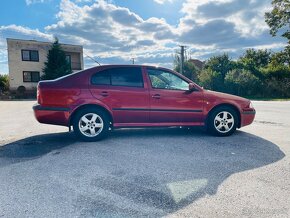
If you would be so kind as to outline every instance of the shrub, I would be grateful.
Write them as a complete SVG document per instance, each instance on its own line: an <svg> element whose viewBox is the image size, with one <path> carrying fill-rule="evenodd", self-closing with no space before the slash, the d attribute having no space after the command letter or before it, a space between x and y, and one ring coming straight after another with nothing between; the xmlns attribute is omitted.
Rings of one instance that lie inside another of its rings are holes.
<svg viewBox="0 0 290 218"><path fill-rule="evenodd" d="M262 70L262 71L265 76L264 84L264 88L266 96L271 97L277 97L281 98L286 97L290 97L290 71L289 67L285 65L283 65L275 66L271 65L266 68Z"/></svg>
<svg viewBox="0 0 290 218"><path fill-rule="evenodd" d="M0 73L0 93L7 92L9 89L9 79L8 75L1 75Z"/></svg>
<svg viewBox="0 0 290 218"><path fill-rule="evenodd" d="M206 69L202 70L198 77L199 80L201 85L205 87L204 88L218 91L222 91L223 89L223 80L221 74L218 73L209 69Z"/></svg>
<svg viewBox="0 0 290 218"><path fill-rule="evenodd" d="M236 69L231 71L226 75L225 80L226 90L230 93L237 95L246 96L255 96L253 95L263 96L263 93L261 93L262 82L254 75L249 71L240 69Z"/></svg>

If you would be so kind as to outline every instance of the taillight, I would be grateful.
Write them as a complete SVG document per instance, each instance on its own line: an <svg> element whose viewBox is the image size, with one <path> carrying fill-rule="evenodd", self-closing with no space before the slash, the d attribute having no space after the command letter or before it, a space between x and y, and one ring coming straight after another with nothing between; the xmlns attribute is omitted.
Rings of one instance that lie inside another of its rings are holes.
<svg viewBox="0 0 290 218"><path fill-rule="evenodd" d="M41 93L39 84L38 83L37 90L37 100L38 104L41 104L42 103L41 98Z"/></svg>

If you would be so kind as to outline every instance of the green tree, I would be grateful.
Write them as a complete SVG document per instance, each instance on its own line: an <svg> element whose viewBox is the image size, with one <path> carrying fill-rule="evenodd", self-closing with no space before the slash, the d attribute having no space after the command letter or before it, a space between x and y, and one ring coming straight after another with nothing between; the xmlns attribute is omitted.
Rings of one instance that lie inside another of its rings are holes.
<svg viewBox="0 0 290 218"><path fill-rule="evenodd" d="M239 58L238 62L239 62L243 69L247 70L254 74L256 76L260 78L264 75L261 74L260 68L266 67L269 63L271 59L271 52L270 52L267 50L262 50L248 49L243 56Z"/></svg>
<svg viewBox="0 0 290 218"><path fill-rule="evenodd" d="M273 53L271 57L270 64L271 67L286 66L290 67L290 47L287 47L284 51Z"/></svg>
<svg viewBox="0 0 290 218"><path fill-rule="evenodd" d="M52 46L48 53L47 58L47 62L45 62L45 66L43 70L43 73L42 80L50 80L58 78L65 75L71 74L72 72L70 64L66 59L66 57L65 53L62 49L60 44L59 43L57 38L56 37L55 41Z"/></svg>
<svg viewBox="0 0 290 218"><path fill-rule="evenodd" d="M222 88L223 90L223 80L221 74L217 72L213 71L210 69L203 69L199 75L198 78L200 83L204 88L212 90L221 91Z"/></svg>
<svg viewBox="0 0 290 218"><path fill-rule="evenodd" d="M182 74L186 77L190 79L190 80L197 81L198 75L198 71L194 64L191 62L187 60L184 63L183 73ZM174 63L174 69L176 72L180 72L181 63L179 55L176 54L175 56Z"/></svg>
<svg viewBox="0 0 290 218"><path fill-rule="evenodd" d="M216 56L211 57L208 61L207 60L204 68L217 73L221 75L219 76L222 82L222 84L224 83L224 79L227 73L234 68L235 64L229 57L228 54L225 54Z"/></svg>
<svg viewBox="0 0 290 218"><path fill-rule="evenodd" d="M268 25L269 25L270 29L270 33L272 36L276 36L276 35L279 30L283 31L282 36L288 39L288 45L290 42L290 1L288 0L272 0L272 4L273 8L271 12L267 12L265 15L265 20Z"/></svg>
<svg viewBox="0 0 290 218"><path fill-rule="evenodd" d="M8 75L1 75L0 73L0 93L3 92L5 92L9 90L9 79Z"/></svg>
<svg viewBox="0 0 290 218"><path fill-rule="evenodd" d="M258 94L262 95L262 93L258 93L261 91L261 87L262 83L258 78L249 71L240 69L234 69L227 74L225 78L225 84L227 88L227 91L233 94L244 96L253 96Z"/></svg>
<svg viewBox="0 0 290 218"><path fill-rule="evenodd" d="M279 97L289 97L290 95L290 70L289 66L281 64L279 65L274 65L270 64L267 68L262 69L263 72L265 76L265 80L264 82L265 86L265 90L268 90L267 94L268 96Z"/></svg>

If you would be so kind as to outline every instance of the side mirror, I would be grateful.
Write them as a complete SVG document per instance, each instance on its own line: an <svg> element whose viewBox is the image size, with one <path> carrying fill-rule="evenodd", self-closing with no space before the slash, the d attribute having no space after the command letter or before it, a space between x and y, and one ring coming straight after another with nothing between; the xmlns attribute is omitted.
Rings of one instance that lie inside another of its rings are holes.
<svg viewBox="0 0 290 218"><path fill-rule="evenodd" d="M190 92L195 91L197 90L194 83L189 83L189 91L192 91Z"/></svg>

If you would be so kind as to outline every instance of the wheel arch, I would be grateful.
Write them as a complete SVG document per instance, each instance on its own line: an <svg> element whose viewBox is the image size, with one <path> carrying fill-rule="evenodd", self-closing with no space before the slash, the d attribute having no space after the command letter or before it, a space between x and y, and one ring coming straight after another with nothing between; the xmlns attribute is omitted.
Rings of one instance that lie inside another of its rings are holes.
<svg viewBox="0 0 290 218"><path fill-rule="evenodd" d="M89 108L101 110L107 114L110 120L110 123L113 124L113 117L110 111L104 107L100 105L94 104L84 104L86 105L82 105L78 107L74 110L70 116L69 121L69 126L72 126L73 125L73 121L75 116L78 112L87 108Z"/></svg>
<svg viewBox="0 0 290 218"><path fill-rule="evenodd" d="M240 128L241 126L241 113L237 106L234 105L229 103L222 103L224 104L219 104L215 106L212 108L211 109L208 113L207 117L206 118L206 123L204 124L208 125L207 122L208 124L208 119L210 116L214 111L216 109L220 107L228 107L232 109L237 113L238 119L238 123L237 127Z"/></svg>

